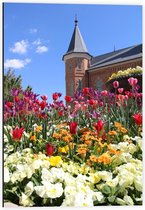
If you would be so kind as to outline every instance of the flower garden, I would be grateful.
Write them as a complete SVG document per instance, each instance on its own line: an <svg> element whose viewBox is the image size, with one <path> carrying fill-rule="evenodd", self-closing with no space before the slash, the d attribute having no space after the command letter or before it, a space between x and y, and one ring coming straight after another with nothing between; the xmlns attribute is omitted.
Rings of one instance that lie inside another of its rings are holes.
<svg viewBox="0 0 145 210"><path fill-rule="evenodd" d="M104 90L100 92L91 88L84 87L81 92L75 93L74 97L69 96L65 96L63 101L60 93L52 93L53 102L49 104L49 99L44 95L40 96L29 90L24 92L22 89L12 89L12 96L10 101L4 101L4 200L12 202L20 206L85 206L129 205L142 205L142 189L143 185L142 178L142 172L143 168L142 161L142 93L138 93L138 81L135 77L131 77L127 80L130 86L130 91L126 91L119 84L117 80L113 82L115 93Z"/></svg>

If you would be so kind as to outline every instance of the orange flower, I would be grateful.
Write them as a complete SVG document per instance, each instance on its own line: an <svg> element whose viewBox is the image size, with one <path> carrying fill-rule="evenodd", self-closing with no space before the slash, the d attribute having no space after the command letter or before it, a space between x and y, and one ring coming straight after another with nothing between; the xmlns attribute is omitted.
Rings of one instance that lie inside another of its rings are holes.
<svg viewBox="0 0 145 210"><path fill-rule="evenodd" d="M64 140L62 141L69 142L72 140L72 136L70 135L67 135L61 138Z"/></svg>
<svg viewBox="0 0 145 210"><path fill-rule="evenodd" d="M104 163L106 166L106 164L110 164L111 162L111 158L109 154L107 153L106 153L102 154L102 155L98 157L98 162L100 163Z"/></svg>
<svg viewBox="0 0 145 210"><path fill-rule="evenodd" d="M69 142L69 146L72 150L73 149L75 144L71 142Z"/></svg>
<svg viewBox="0 0 145 210"><path fill-rule="evenodd" d="M111 154L119 155L120 153L120 151L118 151L110 147L109 152Z"/></svg>
<svg viewBox="0 0 145 210"><path fill-rule="evenodd" d="M109 131L108 134L112 136L117 135L117 132L115 131Z"/></svg>
<svg viewBox="0 0 145 210"><path fill-rule="evenodd" d="M77 150L78 154L85 154L86 156L87 149L85 148L78 148L78 152Z"/></svg>
<svg viewBox="0 0 145 210"><path fill-rule="evenodd" d="M92 141L88 140L84 142L86 143L85 144L89 146L93 145L92 144Z"/></svg>
<svg viewBox="0 0 145 210"><path fill-rule="evenodd" d="M98 158L94 155L91 155L90 158L91 161L94 162L98 162Z"/></svg>
<svg viewBox="0 0 145 210"><path fill-rule="evenodd" d="M127 133L127 129L126 129L123 127L121 127L120 131L123 133Z"/></svg>
<svg viewBox="0 0 145 210"><path fill-rule="evenodd" d="M30 140L35 141L36 140L36 136L34 135L33 134L30 138Z"/></svg>
<svg viewBox="0 0 145 210"><path fill-rule="evenodd" d="M53 134L53 138L60 139L61 137L62 136L58 133L54 132Z"/></svg>
<svg viewBox="0 0 145 210"><path fill-rule="evenodd" d="M119 129L122 127L122 124L117 122L114 122L114 126Z"/></svg>

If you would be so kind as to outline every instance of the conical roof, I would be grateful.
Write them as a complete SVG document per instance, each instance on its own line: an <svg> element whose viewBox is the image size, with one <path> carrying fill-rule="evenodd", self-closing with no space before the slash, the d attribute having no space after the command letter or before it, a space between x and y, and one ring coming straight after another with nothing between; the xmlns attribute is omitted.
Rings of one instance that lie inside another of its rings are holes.
<svg viewBox="0 0 145 210"><path fill-rule="evenodd" d="M74 31L72 36L71 41L69 45L69 47L66 54L74 52L79 52L79 53L83 52L88 53L88 50L87 49L84 41L81 34L77 23L79 22L76 20L75 21L75 26Z"/></svg>

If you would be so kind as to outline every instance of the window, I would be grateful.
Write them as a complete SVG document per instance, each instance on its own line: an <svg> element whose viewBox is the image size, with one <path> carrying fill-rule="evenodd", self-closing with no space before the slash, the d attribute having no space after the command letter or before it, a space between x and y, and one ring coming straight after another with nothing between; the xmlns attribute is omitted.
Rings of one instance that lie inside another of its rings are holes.
<svg viewBox="0 0 145 210"><path fill-rule="evenodd" d="M78 70L81 70L81 60L82 59L78 58L77 67L78 65Z"/></svg>
<svg viewBox="0 0 145 210"><path fill-rule="evenodd" d="M99 92L102 91L102 81L100 80L99 79L96 83L96 88Z"/></svg>
<svg viewBox="0 0 145 210"><path fill-rule="evenodd" d="M79 78L78 85L78 91L80 92L82 89L82 82Z"/></svg>

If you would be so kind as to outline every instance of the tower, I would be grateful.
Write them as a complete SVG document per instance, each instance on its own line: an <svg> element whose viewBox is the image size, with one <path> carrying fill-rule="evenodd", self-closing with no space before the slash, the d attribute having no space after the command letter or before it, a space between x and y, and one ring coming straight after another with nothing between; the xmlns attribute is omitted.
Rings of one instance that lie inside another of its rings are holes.
<svg viewBox="0 0 145 210"><path fill-rule="evenodd" d="M85 81L86 76L85 76L87 68L88 70L90 60L92 56L89 54L84 41L81 34L78 25L78 21L76 17L75 19L75 25L73 33L68 49L66 53L63 57L63 59L65 63L65 71L66 89L66 95L68 95L73 96L75 91L77 90L81 90L82 88L82 87L86 86L87 82L88 81Z"/></svg>

